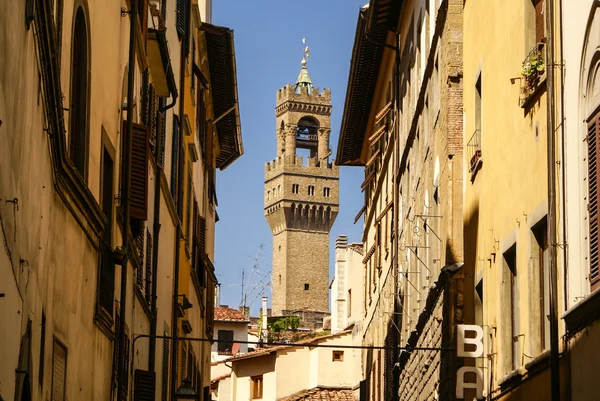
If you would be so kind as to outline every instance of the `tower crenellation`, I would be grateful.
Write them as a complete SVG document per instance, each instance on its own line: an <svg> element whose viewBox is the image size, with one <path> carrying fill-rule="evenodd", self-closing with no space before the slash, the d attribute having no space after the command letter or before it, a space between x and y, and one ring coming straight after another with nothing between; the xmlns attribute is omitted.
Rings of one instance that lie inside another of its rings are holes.
<svg viewBox="0 0 600 401"><path fill-rule="evenodd" d="M331 158L330 140L331 90L313 87L304 59L296 85L288 84L277 91L275 113L276 118L275 137L277 144L276 158L265 164L264 213L273 234L272 306L274 315L287 315L299 310L309 310L327 313L329 309L328 300L329 266L329 234L339 210L339 168ZM298 154L298 148L308 152L308 156L303 157Z"/></svg>

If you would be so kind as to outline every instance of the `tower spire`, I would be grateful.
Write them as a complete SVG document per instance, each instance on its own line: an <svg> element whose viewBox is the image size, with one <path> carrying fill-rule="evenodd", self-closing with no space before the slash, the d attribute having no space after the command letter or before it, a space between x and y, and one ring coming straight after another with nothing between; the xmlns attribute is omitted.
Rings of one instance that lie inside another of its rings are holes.
<svg viewBox="0 0 600 401"><path fill-rule="evenodd" d="M304 46L304 54L301 62L301 66L302 66L295 85L295 93L298 94L300 93L302 87L307 87L308 94L312 94L312 90L313 86L312 82L307 70L306 65L310 56L310 51L309 46ZM303 44L306 44L306 38L302 39Z"/></svg>

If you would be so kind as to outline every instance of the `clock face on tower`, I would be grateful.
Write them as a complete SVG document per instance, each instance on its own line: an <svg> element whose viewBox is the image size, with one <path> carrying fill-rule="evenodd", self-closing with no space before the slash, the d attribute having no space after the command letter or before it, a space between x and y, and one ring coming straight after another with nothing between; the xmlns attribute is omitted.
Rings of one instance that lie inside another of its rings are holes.
<svg viewBox="0 0 600 401"><path fill-rule="evenodd" d="M273 234L272 303L273 315L280 316L293 314L300 310L327 313L329 309L328 300L329 269L329 234L338 212L339 169L329 158L331 154L329 146L331 105L331 93L329 89L321 90L313 86L306 67L309 51L307 46L300 73L294 86L289 84L277 91L276 126L277 156L265 165L265 216ZM305 158L298 155L298 149L304 149Z"/></svg>

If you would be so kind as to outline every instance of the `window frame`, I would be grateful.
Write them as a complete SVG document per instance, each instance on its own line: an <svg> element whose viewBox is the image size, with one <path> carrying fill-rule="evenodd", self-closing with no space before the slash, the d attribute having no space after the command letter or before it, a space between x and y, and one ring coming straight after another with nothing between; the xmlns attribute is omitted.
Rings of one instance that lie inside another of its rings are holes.
<svg viewBox="0 0 600 401"><path fill-rule="evenodd" d="M263 397L263 375L256 375L258 376L253 376L249 379L251 379L251 399L262 399Z"/></svg>

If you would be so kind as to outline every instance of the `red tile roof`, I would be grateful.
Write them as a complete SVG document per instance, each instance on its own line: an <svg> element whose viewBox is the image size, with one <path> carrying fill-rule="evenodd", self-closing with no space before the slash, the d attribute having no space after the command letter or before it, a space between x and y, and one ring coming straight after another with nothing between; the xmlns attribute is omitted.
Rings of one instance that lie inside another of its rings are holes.
<svg viewBox="0 0 600 401"><path fill-rule="evenodd" d="M232 308L225 306L214 307L214 321L226 321L245 322L249 322L245 318L242 313Z"/></svg>
<svg viewBox="0 0 600 401"><path fill-rule="evenodd" d="M311 401L354 401L353 391L349 388L333 388L317 387L312 389L299 392L291 396L279 399L279 401L300 401L304 400Z"/></svg>

